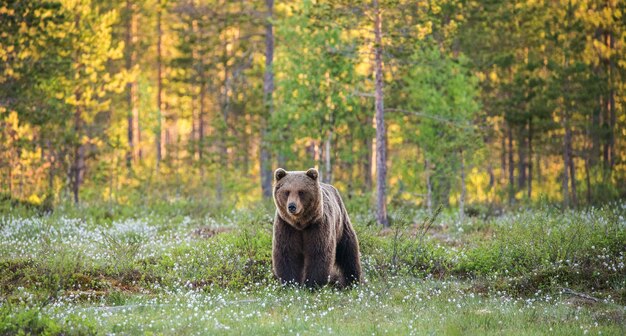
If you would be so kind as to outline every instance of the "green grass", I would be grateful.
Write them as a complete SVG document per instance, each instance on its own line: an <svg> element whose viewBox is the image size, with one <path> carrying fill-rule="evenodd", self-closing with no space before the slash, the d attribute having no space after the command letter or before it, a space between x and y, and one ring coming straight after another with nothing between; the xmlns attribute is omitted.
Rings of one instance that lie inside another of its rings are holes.
<svg viewBox="0 0 626 336"><path fill-rule="evenodd" d="M433 334L614 334L626 334L626 204L613 204L602 208L563 212L556 208L529 209L496 216L470 217L460 222L452 212L433 217L418 209L399 209L391 213L394 229L384 232L372 225L371 214L365 208L350 209L360 240L366 284L345 292L327 288L317 291L280 287L271 275L271 206L259 206L249 210L225 210L191 211L199 206L188 203L163 205L154 211L150 208L62 208L45 216L35 210L14 211L0 215L0 335L9 334L230 334Z"/></svg>

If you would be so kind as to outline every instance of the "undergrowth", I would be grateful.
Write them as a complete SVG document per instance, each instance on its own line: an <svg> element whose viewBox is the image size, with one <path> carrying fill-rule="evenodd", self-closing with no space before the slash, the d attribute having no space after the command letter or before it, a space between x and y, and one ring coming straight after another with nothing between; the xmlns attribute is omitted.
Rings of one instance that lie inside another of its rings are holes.
<svg viewBox="0 0 626 336"><path fill-rule="evenodd" d="M56 334L67 331L67 324L58 325L58 321L39 317L36 309L70 298L77 303L98 300L112 306L126 304L137 295L160 295L181 290L190 290L210 293L217 289L239 291L255 288L277 286L271 272L272 207L266 204L243 210L188 211L197 207L184 203L179 208L174 204L165 209L140 208L135 210L74 209L43 214L37 211L16 212L0 218L0 316L0 334L29 333ZM432 215L421 209L404 208L391 211L392 229L381 231L375 224L369 211L350 210L359 239L366 281L372 285L392 288L400 278L415 281L461 281L468 284L468 292L480 295L505 294L523 299L543 294L584 293L594 299L626 305L626 204L613 204L597 208L564 211L550 207L505 213L499 216L474 216L459 220L453 213L437 210ZM73 327L77 334L93 332L89 322Z"/></svg>

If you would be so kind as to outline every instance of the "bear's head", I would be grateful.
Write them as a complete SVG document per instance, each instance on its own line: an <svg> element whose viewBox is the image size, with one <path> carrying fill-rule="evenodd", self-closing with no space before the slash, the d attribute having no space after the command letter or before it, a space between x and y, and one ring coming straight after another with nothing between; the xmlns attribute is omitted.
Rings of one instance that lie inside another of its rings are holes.
<svg viewBox="0 0 626 336"><path fill-rule="evenodd" d="M280 217L295 228L301 230L305 228L314 220L321 218L323 209L321 188L318 179L319 174L317 170L313 168L306 171L288 171L280 168L275 171L275 181L273 194L276 207Z"/></svg>

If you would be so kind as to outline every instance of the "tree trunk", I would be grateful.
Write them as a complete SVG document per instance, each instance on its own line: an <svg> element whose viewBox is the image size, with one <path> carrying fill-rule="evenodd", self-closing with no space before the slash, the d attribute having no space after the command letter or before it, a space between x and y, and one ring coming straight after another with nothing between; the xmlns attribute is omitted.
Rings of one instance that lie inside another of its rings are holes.
<svg viewBox="0 0 626 336"><path fill-rule="evenodd" d="M542 167L542 158L539 151L536 154L536 174L538 183L540 186L543 182Z"/></svg>
<svg viewBox="0 0 626 336"><path fill-rule="evenodd" d="M113 210L112 209L113 204L114 186L114 177L115 173L114 172L115 160L110 160L113 161L109 163L109 178L108 203L109 211Z"/></svg>
<svg viewBox="0 0 626 336"><path fill-rule="evenodd" d="M12 162L8 162L10 163L8 166L8 192L10 197L13 197L13 185L12 181L13 177L13 170L14 164L13 166Z"/></svg>
<svg viewBox="0 0 626 336"><path fill-rule="evenodd" d="M604 99L602 90L598 90L601 91L597 98L597 106L593 109L591 117L591 123L589 131L589 135L591 139L591 147L589 155L589 163L590 167L595 167L601 158L601 118L604 108ZM594 66L594 76L599 78L601 75L602 61L603 63L602 55L599 55L598 65ZM602 29L597 27L594 34L594 39L602 43Z"/></svg>
<svg viewBox="0 0 626 336"><path fill-rule="evenodd" d="M74 203L78 204L80 200L79 194L82 181L85 156L85 149L82 143L82 138L81 134L82 130L82 110L80 106L81 94L77 89L75 94L75 98L77 102L74 118L74 130L76 137L76 142L74 145L74 158L71 171L72 173L71 179L72 183L72 188Z"/></svg>
<svg viewBox="0 0 626 336"><path fill-rule="evenodd" d="M610 56L608 60L604 59L603 62L608 79L607 80L608 94L604 97L603 106L602 124L603 138L603 167L605 171L604 178L610 176L611 168L611 140L612 136L611 115L612 113L611 108L613 105L611 101L613 96L612 79L612 64ZM611 49L610 33L606 32L603 35L603 42L607 48Z"/></svg>
<svg viewBox="0 0 626 336"><path fill-rule="evenodd" d="M126 165L129 170L131 169L134 156L134 134L133 105L132 89L133 83L130 82L126 84L127 96L128 111L127 120L127 132L128 150L126 154ZM126 25L125 48L126 68L127 72L131 72L133 64L132 46L133 24L133 12L131 0L126 0Z"/></svg>
<svg viewBox="0 0 626 336"><path fill-rule="evenodd" d="M591 119L591 124L590 135L592 143L591 147L590 160L590 166L595 167L601 159L601 152L602 147L601 142L601 119L604 107L603 106L603 98L601 95L598 99L598 107L594 109Z"/></svg>
<svg viewBox="0 0 626 336"><path fill-rule="evenodd" d="M203 112L204 78L203 72L204 66L201 55L199 57L196 45L191 45L191 57L190 78L192 88L191 111L191 127L192 125L190 140L191 147L190 161L200 160L201 156L200 146L201 148L200 137L201 120ZM198 40L202 41L201 31L198 26L198 22L194 16L191 23L191 34L194 36L198 36ZM188 5L190 6L192 13L196 10L195 5L195 1L191 0ZM200 91L196 96L195 88L198 87Z"/></svg>
<svg viewBox="0 0 626 336"><path fill-rule="evenodd" d="M563 179L562 183L563 193L563 199L564 207L568 208L570 204L569 187L569 174L568 172L570 156L568 142L569 144L569 138L570 134L567 116L564 112L563 121L563 126L565 129L565 134L563 140Z"/></svg>
<svg viewBox="0 0 626 336"><path fill-rule="evenodd" d="M242 129L242 151L243 155L242 159L243 159L242 167L243 171L243 175L248 176L249 176L250 170L250 159L252 155L250 151L251 135L246 129ZM247 114L247 111L243 111L246 112Z"/></svg>
<svg viewBox="0 0 626 336"><path fill-rule="evenodd" d="M192 47L192 53L193 61L198 69L197 76L199 89L198 104L197 129L196 141L197 158L199 162L200 180L204 184L205 172L205 162L203 161L205 152L206 141L205 140L206 127L205 123L207 110L206 106L207 84L207 80L205 72L205 59L203 53L197 52L195 47ZM200 41L204 40L203 32L202 28L198 26L198 21L193 19L192 28L198 35ZM195 7L195 1L192 1L192 2Z"/></svg>
<svg viewBox="0 0 626 336"><path fill-rule="evenodd" d="M157 122L156 147L156 169L158 174L160 163L163 157L164 147L164 130L163 113L162 109L163 105L162 88L162 7L161 0L158 0L157 5L157 56L156 60L157 64Z"/></svg>
<svg viewBox="0 0 626 336"><path fill-rule="evenodd" d="M363 166L364 186L364 192L371 192L373 183L372 178L372 152L373 140L370 136L365 133L364 140ZM364 127L368 127L370 121L368 117L365 121Z"/></svg>
<svg viewBox="0 0 626 336"><path fill-rule="evenodd" d="M54 156L52 150L52 146L50 140L48 140L50 139L46 140L47 152L47 157L49 165L48 174L48 194L50 195L54 195L54 179L55 163Z"/></svg>
<svg viewBox="0 0 626 336"><path fill-rule="evenodd" d="M432 215L432 186L431 175L432 173L429 160L425 158L425 164L424 162L426 179L427 191L427 205L428 213Z"/></svg>
<svg viewBox="0 0 626 336"><path fill-rule="evenodd" d="M501 176L500 181L502 181L506 180L507 172L507 154L506 141L507 137L508 136L503 133L501 139ZM504 130L504 128L508 128L504 122L502 126Z"/></svg>
<svg viewBox="0 0 626 336"><path fill-rule="evenodd" d="M328 184L332 183L332 176L331 153L331 144L333 132L329 130L325 144L324 152L325 166L325 171L323 181Z"/></svg>
<svg viewBox="0 0 626 336"><path fill-rule="evenodd" d="M572 137L570 127L565 131L569 133L568 140L568 146L567 150L569 158L569 165L571 192L572 204L575 208L577 205L577 189L576 182L575 165L574 156L572 148Z"/></svg>
<svg viewBox="0 0 626 336"><path fill-rule="evenodd" d="M533 150L532 146L533 134L533 129L532 116L528 121L528 137L527 141L528 147L528 162L527 167L528 171L527 182L527 196L530 201L532 197L532 182L533 174L532 176L533 170L532 172L533 166Z"/></svg>
<svg viewBox="0 0 626 336"><path fill-rule="evenodd" d="M126 157L126 164L129 169L132 168L132 165L140 155L141 151L139 142L140 138L139 129L139 112L137 104L137 83L134 79L126 85L128 114L127 119L127 131L128 151ZM135 54L134 45L136 38L136 17L134 11L133 1L127 0L126 3L126 16L127 14L125 46L126 70L131 73L135 65Z"/></svg>
<svg viewBox="0 0 626 336"><path fill-rule="evenodd" d="M609 117L610 111L609 113L609 108L608 97L605 97L605 99L603 102L604 107L603 107L601 119L601 127L603 136L602 155L602 162L603 168L607 173L609 170L609 160L610 162L609 153L610 153L609 146L609 142L607 138L606 131L609 127L608 123Z"/></svg>
<svg viewBox="0 0 626 336"><path fill-rule="evenodd" d="M599 137L597 137L597 126L598 114L599 108L594 108L590 117L590 123L587 128L587 136L589 143L585 143L584 158L584 170L585 174L586 196L586 204L590 206L592 197L591 192L591 167L597 162L598 152ZM597 69L594 69L594 73L597 77Z"/></svg>
<svg viewBox="0 0 626 336"><path fill-rule="evenodd" d="M198 142L197 144L198 158L200 162L200 166L202 171L204 170L204 162L202 162L204 151L205 153L205 125L206 103L205 104L206 96L206 87L204 75L204 71L202 69L200 72L200 86L199 103L198 126ZM204 67L202 59L201 62L200 68Z"/></svg>
<svg viewBox="0 0 626 336"><path fill-rule="evenodd" d="M229 163L228 156L228 141L229 129L230 107L231 81L232 82L229 65L229 60L230 54L227 44L224 44L222 52L223 60L223 76L224 80L223 84L221 104L221 118L222 120L221 129L219 129L219 140L218 144L219 150L219 164L220 170L228 170ZM224 193L224 180L225 174L217 174L216 188L217 192L217 199L220 204L222 202ZM228 28L228 22L224 28Z"/></svg>
<svg viewBox="0 0 626 336"><path fill-rule="evenodd" d="M592 198L591 191L590 167L590 154L591 153L587 152L587 156L585 159L584 164L585 172L586 192L586 199L587 205L590 205L592 200L590 199Z"/></svg>
<svg viewBox="0 0 626 336"><path fill-rule="evenodd" d="M526 145L525 127L521 127L519 131L518 144L517 142L518 152L518 190L523 190L526 186L526 154L525 152L527 143Z"/></svg>
<svg viewBox="0 0 626 336"><path fill-rule="evenodd" d="M513 203L515 199L515 190L514 169L515 167L514 163L513 140L513 134L512 129L510 125L508 125L508 158L509 180L509 191L508 195L509 201L509 205Z"/></svg>
<svg viewBox="0 0 626 336"><path fill-rule="evenodd" d="M70 169L70 180L75 205L78 204L80 200L79 193L82 180L82 172L84 165L84 147L82 143L82 115L81 102L82 94L78 85L74 91L74 97L76 102L74 118L74 128L75 142L73 145L74 157ZM78 62L81 50L76 50L76 54L74 56L74 62L77 63L76 71L76 75L79 75L83 65ZM75 26L80 28L80 16L75 17Z"/></svg>
<svg viewBox="0 0 626 336"><path fill-rule="evenodd" d="M608 161L609 175L612 172L615 161L615 126L616 122L615 101L614 76L615 78L616 73L614 56L611 55L609 61L609 132ZM614 47L614 40L613 33L609 33L609 50L613 51Z"/></svg>
<svg viewBox="0 0 626 336"><path fill-rule="evenodd" d="M461 221L464 219L464 210L466 198L466 184L464 160L463 151L464 150L460 150L460 162L461 184L461 195L459 201L459 217Z"/></svg>
<svg viewBox="0 0 626 336"><path fill-rule="evenodd" d="M386 162L386 131L384 118L383 87L383 72L382 49L382 23L381 10L379 6L378 0L373 0L373 6L375 13L374 31L375 37L374 47L375 59L375 99L376 119L376 154L377 186L377 222L385 228L389 227L386 205L386 175L387 171Z"/></svg>
<svg viewBox="0 0 626 336"><path fill-rule="evenodd" d="M24 183L25 169L24 165L20 164L18 169L19 175L18 190L18 194L17 192L18 197L23 197L24 195ZM22 150L18 151L18 162L20 162L22 157Z"/></svg>
<svg viewBox="0 0 626 336"><path fill-rule="evenodd" d="M229 103L229 81L228 56L228 52L225 45L223 52L224 79L221 102L221 119L222 123L218 130L218 141L219 169L223 170L227 169L227 142ZM219 204L223 201L224 188L224 174L216 174L216 198Z"/></svg>
<svg viewBox="0 0 626 336"><path fill-rule="evenodd" d="M198 126L197 107L197 103L198 97L194 94L191 98L190 106L191 118L191 133L189 137L190 149L189 164L192 164L194 160L196 160L199 158L197 149L198 143L197 144L198 134Z"/></svg>
<svg viewBox="0 0 626 336"><path fill-rule="evenodd" d="M261 184L262 194L263 198L268 199L272 197L272 177L271 156L269 150L269 145L268 140L270 132L268 128L269 120L273 114L273 101L274 81L273 66L274 44L273 24L272 23L274 0L266 0L267 15L265 25L265 68L263 86L263 98L264 104L267 110L263 124L260 154Z"/></svg>
<svg viewBox="0 0 626 336"><path fill-rule="evenodd" d="M487 171L489 178L488 188L489 190L494 187L495 183L495 177L493 167L491 163L488 163L487 170Z"/></svg>
<svg viewBox="0 0 626 336"><path fill-rule="evenodd" d="M133 96L135 102L133 111L134 119L134 133L135 141L134 145L136 154L136 159L141 163L143 159L143 151L141 143L142 141L142 136L140 120L139 110L137 102L139 97L138 92L138 85L136 81L133 86L134 91Z"/></svg>

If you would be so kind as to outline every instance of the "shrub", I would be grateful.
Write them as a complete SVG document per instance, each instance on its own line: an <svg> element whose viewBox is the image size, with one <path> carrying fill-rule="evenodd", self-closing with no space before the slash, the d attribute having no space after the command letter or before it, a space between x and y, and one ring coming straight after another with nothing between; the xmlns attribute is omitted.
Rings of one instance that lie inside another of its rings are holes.
<svg viewBox="0 0 626 336"><path fill-rule="evenodd" d="M13 309L13 307L3 306L0 309L0 335L19 335L17 334L27 335L31 334L36 335L60 335L62 332L62 328L59 323L45 315L42 314L38 308L31 308Z"/></svg>
<svg viewBox="0 0 626 336"><path fill-rule="evenodd" d="M607 207L599 210L593 209L583 212L569 211L561 214L557 209L546 209L542 211L530 211L505 218L494 225L493 238L466 249L465 255L454 269L461 274L486 275L493 274L510 277L515 288L538 288L558 284L562 286L569 285L578 285L588 288L607 289L616 282L626 278L626 270L624 266L626 250L626 229L613 208Z"/></svg>

